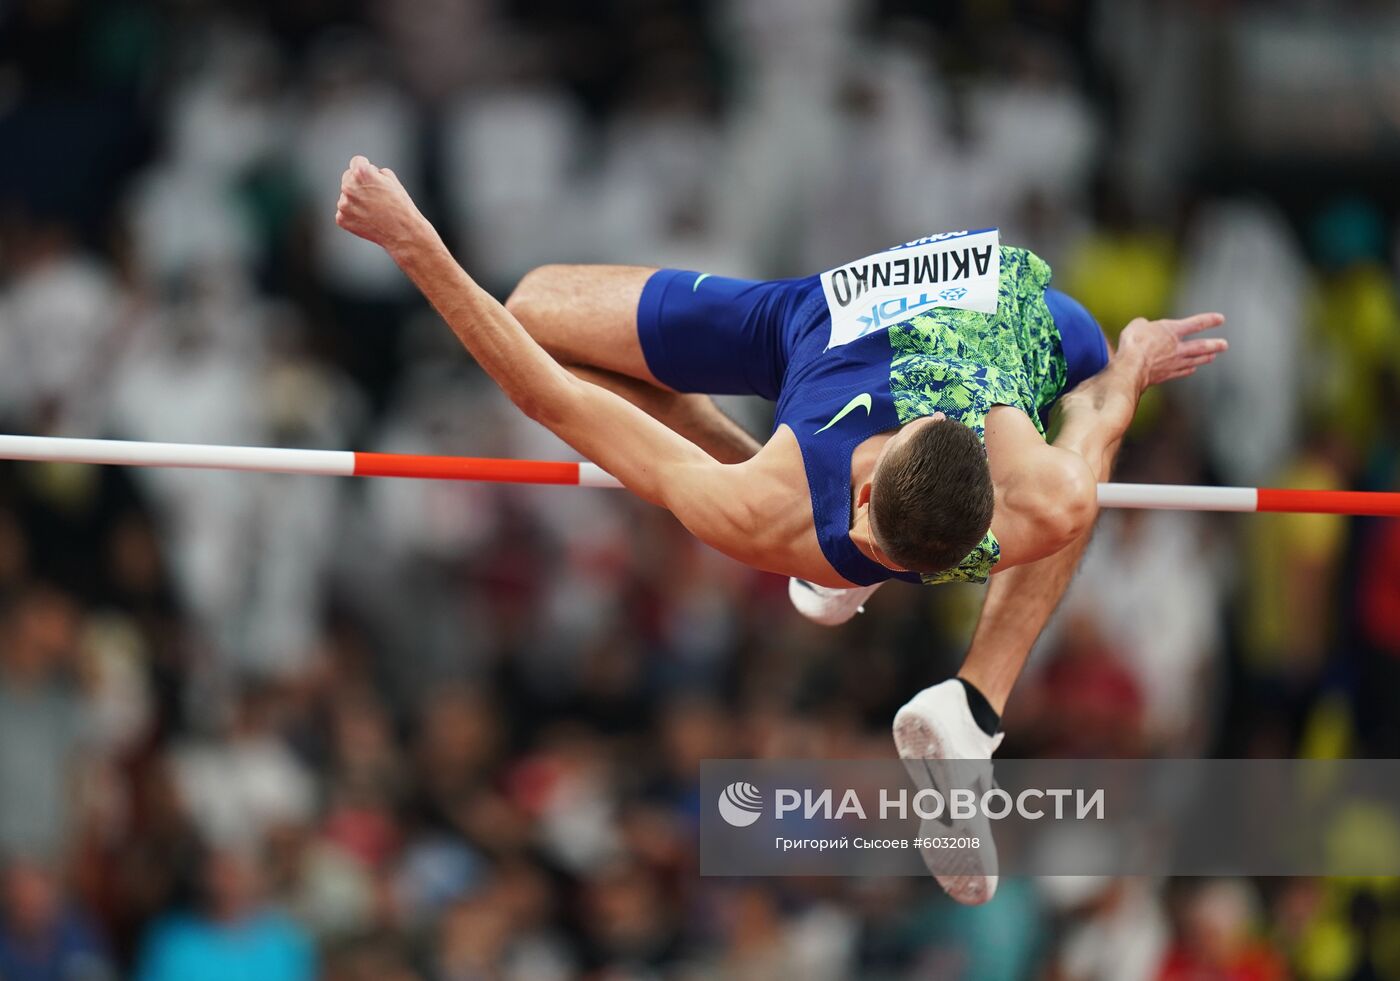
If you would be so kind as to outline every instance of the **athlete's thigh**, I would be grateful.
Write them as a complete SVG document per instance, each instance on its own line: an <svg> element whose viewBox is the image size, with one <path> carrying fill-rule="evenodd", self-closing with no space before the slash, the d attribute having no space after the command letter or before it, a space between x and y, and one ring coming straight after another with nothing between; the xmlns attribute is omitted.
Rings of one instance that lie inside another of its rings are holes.
<svg viewBox="0 0 1400 981"><path fill-rule="evenodd" d="M546 266L527 275L507 304L533 336L562 363L600 368L681 392L757 395L776 400L796 327L793 311L813 288L813 281L750 281L681 270L623 266Z"/></svg>
<svg viewBox="0 0 1400 981"><path fill-rule="evenodd" d="M638 335L637 313L642 291L656 269L649 267L613 265L546 265L526 274L506 303L532 337L562 363L599 368L656 384L656 380L648 368Z"/></svg>

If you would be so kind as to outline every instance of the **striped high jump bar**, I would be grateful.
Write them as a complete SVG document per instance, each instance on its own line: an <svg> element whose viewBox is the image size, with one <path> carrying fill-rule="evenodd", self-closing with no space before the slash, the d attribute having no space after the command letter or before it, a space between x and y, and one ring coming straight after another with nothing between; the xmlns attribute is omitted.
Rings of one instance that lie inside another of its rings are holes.
<svg viewBox="0 0 1400 981"><path fill-rule="evenodd" d="M589 462L557 462L323 450L316 450L0 435L0 460L60 462L143 467L167 467L329 476L389 477L597 487L621 487L619 480ZM1322 513L1400 517L1400 493L1105 483L1097 488L1100 506L1114 508L1244 512Z"/></svg>

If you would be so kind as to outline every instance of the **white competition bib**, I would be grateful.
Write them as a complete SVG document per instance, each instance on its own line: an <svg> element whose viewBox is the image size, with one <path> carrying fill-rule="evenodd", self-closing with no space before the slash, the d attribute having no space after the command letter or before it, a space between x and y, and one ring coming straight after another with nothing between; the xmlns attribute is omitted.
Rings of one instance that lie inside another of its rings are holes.
<svg viewBox="0 0 1400 981"><path fill-rule="evenodd" d="M991 314L997 310L1000 262L998 229L944 233L923 238L840 266L821 275L820 279L832 322L828 350L912 317L927 308L951 307Z"/></svg>

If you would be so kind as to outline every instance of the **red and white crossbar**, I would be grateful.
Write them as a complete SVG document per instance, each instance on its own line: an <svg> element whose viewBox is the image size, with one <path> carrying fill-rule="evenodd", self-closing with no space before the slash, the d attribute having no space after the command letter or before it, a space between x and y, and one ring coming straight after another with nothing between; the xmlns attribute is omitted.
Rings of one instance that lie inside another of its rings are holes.
<svg viewBox="0 0 1400 981"><path fill-rule="evenodd" d="M45 437L0 434L0 460L63 462L142 467L185 468L328 476L391 477L604 487L620 487L621 483L594 464L585 462L557 462L341 451Z"/></svg>
<svg viewBox="0 0 1400 981"><path fill-rule="evenodd" d="M0 460L42 461L111 465L207 469L329 476L389 477L600 487L621 487L619 480L589 462L557 462L337 451L0 435ZM1105 507L1241 512L1289 512L1400 516L1400 493L1289 490L1171 485L1105 483L1099 485L1099 504Z"/></svg>

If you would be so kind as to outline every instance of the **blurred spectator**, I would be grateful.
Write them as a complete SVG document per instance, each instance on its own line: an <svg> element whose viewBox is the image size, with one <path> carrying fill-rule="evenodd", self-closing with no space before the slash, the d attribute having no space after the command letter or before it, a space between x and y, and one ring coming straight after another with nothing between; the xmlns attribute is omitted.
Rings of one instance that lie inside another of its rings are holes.
<svg viewBox="0 0 1400 981"><path fill-rule="evenodd" d="M242 694L222 739L193 742L173 748L171 756L175 780L185 804L202 834L216 845L252 846L271 827L285 823L300 824L310 821L315 803L315 781L278 732L284 707L279 690L269 687L251 687Z"/></svg>
<svg viewBox="0 0 1400 981"><path fill-rule="evenodd" d="M136 976L143 981L179 981L196 977L211 980L256 978L262 981L307 981L316 977L316 963L310 939L292 919L264 904L261 862L255 852L233 849L213 849L206 855L200 868L202 901L198 909L165 917L152 927L138 962Z"/></svg>
<svg viewBox="0 0 1400 981"><path fill-rule="evenodd" d="M1326 670L1330 639L1339 627L1336 593L1319 585L1336 582L1344 557L1346 521L1334 515L1266 515L1247 533L1242 615L1246 618L1243 639L1244 669L1249 680L1249 711L1256 720L1254 753L1267 756L1282 751L1300 736L1305 717ZM1336 447L1315 442L1273 484L1287 488L1342 489L1345 482Z"/></svg>
<svg viewBox="0 0 1400 981"><path fill-rule="evenodd" d="M1196 439L1207 449L1212 466L1228 484L1257 485L1274 476L1284 466L1305 425L1313 420L1312 389L1303 365L1305 311L1311 284L1310 274L1282 216L1257 201L1219 201L1200 206L1187 234L1181 279L1172 315L1201 310L1226 311L1231 356L1183 383L1190 397Z"/></svg>
<svg viewBox="0 0 1400 981"><path fill-rule="evenodd" d="M900 923L911 958L905 977L960 977L975 981L1010 981L1033 973L1043 939L1041 908L1030 880L1009 878L1001 885L1010 888L1000 895L1008 900L1005 904L976 907L957 907L940 894L923 893L923 902L916 903Z"/></svg>
<svg viewBox="0 0 1400 981"><path fill-rule="evenodd" d="M549 883L538 872L522 865L498 869L496 875L472 896L453 905L440 920L434 960L435 976L452 981L495 976L509 981L556 981L575 976L578 969L561 938L543 928L554 911L550 906Z"/></svg>
<svg viewBox="0 0 1400 981"><path fill-rule="evenodd" d="M469 255L478 257L477 273L488 286L505 292L533 266L588 247L579 227L571 222L570 178L579 164L582 118L567 93L546 82L524 80L485 88L455 105L446 122L444 137L448 196L460 223L460 238Z"/></svg>
<svg viewBox="0 0 1400 981"><path fill-rule="evenodd" d="M89 388L100 384L114 351L112 342L124 315L124 298L110 268L97 257L80 250L70 228L54 222L28 227L20 248L10 249L9 288L0 298L0 322L5 323L1 377L5 382L0 407L26 427L92 435L100 434L102 406L91 404Z"/></svg>
<svg viewBox="0 0 1400 981"><path fill-rule="evenodd" d="M1170 941L1170 926L1160 895L1160 884L1142 877L1116 879L1094 876L1051 876L1037 881L1038 889L1049 905L1066 917L1066 926L1053 961L1053 975L1063 981L1156 981Z"/></svg>
<svg viewBox="0 0 1400 981"><path fill-rule="evenodd" d="M1019 737L1047 755L1069 757L1139 756L1147 743L1143 679L1133 671L1124 654L1107 643L1100 622L1087 614L1065 616L1060 643L1048 652L1049 660L1034 674L1034 685L1018 705L1014 717Z"/></svg>
<svg viewBox="0 0 1400 981"><path fill-rule="evenodd" d="M1395 976L1400 967L1400 955L1388 940L1396 927L1400 898L1394 880L1380 878L1348 880L1291 880L1283 884L1275 900L1279 935L1295 966L1296 976L1304 981L1322 981L1335 978L1386 978Z"/></svg>
<svg viewBox="0 0 1400 981"><path fill-rule="evenodd" d="M0 788L0 850L6 853L30 855L56 861L62 857L78 824L77 806L82 788L82 751L87 721L76 683L77 609L68 597L48 587L34 586L13 599L4 614L0 645Z"/></svg>
<svg viewBox="0 0 1400 981"><path fill-rule="evenodd" d="M1283 981L1289 975L1281 956L1257 933L1259 912L1257 898L1249 884L1240 880L1217 880L1203 883L1187 890L1177 910L1179 930L1176 940L1166 957L1159 977L1160 981L1185 981L1202 977L1222 978L1231 981Z"/></svg>
<svg viewBox="0 0 1400 981"><path fill-rule="evenodd" d="M774 977L805 977L820 981L845 977L851 972L855 937L850 916L838 908L813 905L800 909L790 916L784 916L776 896L770 891L754 886L741 886L715 897L722 903L721 916L722 941L718 957L694 976L701 979L732 978L748 981Z"/></svg>
<svg viewBox="0 0 1400 981"><path fill-rule="evenodd" d="M103 944L87 920L66 902L58 873L43 862L16 859L6 862L0 870L0 976L9 981L104 981L118 977Z"/></svg>
<svg viewBox="0 0 1400 981"><path fill-rule="evenodd" d="M1172 314L1169 307L1176 279L1178 258L1174 241L1167 231L1144 220L1129 191L1115 178L1103 178L1095 189L1096 222L1061 264L1059 288L1078 298L1097 319L1112 341L1129 321L1137 317L1156 318Z"/></svg>
<svg viewBox="0 0 1400 981"><path fill-rule="evenodd" d="M1384 403L1384 389L1400 380L1400 298L1396 294L1393 272L1385 264L1385 232L1383 216L1372 202L1362 199L1341 202L1325 210L1317 219L1312 233L1324 272L1314 314L1320 335L1317 391L1321 405L1354 452L1363 453L1380 440L1382 427L1375 411Z"/></svg>

